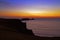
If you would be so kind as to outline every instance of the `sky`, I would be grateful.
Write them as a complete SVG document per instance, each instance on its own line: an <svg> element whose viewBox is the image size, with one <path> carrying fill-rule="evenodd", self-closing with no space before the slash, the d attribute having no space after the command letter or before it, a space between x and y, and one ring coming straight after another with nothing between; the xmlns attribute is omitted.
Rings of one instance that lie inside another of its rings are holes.
<svg viewBox="0 0 60 40"><path fill-rule="evenodd" d="M47 16L52 17L60 17L60 11L59 13L60 9L60 0L0 0L0 17L5 17L3 16L7 17L6 16L10 17L14 16L12 17L18 16L18 17L31 16L44 17L49 17Z"/></svg>

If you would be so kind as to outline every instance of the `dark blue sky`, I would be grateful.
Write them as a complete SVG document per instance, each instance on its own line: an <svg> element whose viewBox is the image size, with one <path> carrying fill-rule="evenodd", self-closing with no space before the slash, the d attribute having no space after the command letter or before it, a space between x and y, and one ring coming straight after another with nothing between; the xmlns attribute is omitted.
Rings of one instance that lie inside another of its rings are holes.
<svg viewBox="0 0 60 40"><path fill-rule="evenodd" d="M56 7L60 6L60 0L0 0L0 8L3 9L8 7L9 8L22 8L26 7L29 8L27 7L31 8L33 5L33 7L38 6L38 7L43 6L47 6L52 7L50 6L55 7L56 5Z"/></svg>

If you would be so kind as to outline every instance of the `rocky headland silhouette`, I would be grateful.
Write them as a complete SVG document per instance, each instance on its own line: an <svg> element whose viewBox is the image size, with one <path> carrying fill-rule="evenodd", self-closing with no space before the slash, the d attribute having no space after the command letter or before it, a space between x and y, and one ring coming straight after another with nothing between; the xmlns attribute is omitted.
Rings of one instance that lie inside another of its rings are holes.
<svg viewBox="0 0 60 40"><path fill-rule="evenodd" d="M30 30L26 29L26 23L22 22L22 20L30 20L26 18L27 19L6 19L0 18L0 25L6 27L16 29L16 32L19 32L31 35L34 35L32 31L33 30Z"/></svg>
<svg viewBox="0 0 60 40"><path fill-rule="evenodd" d="M11 39L12 40L13 37L13 39L24 40L59 40L60 38L56 37L43 37L35 36L32 31L32 30L27 29L26 27L26 23L21 21L26 20L34 20L32 19L25 18L23 19L10 19L0 18L0 36L1 34L0 39L4 40L4 38L10 40Z"/></svg>

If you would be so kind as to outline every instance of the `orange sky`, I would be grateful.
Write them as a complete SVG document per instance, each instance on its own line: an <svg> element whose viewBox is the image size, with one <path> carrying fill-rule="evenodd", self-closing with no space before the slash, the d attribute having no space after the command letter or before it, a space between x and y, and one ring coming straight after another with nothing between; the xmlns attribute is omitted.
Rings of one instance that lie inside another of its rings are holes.
<svg viewBox="0 0 60 40"><path fill-rule="evenodd" d="M58 11L50 11L52 12L48 11L49 12L45 11L47 12L42 11L41 10L39 14L38 12L40 11L37 11L37 13L35 13L36 11L35 12L33 11L27 12L29 11L25 12L27 11L22 12L14 11L0 11L0 17L10 17L8 18L12 17L10 18L14 17L12 18L16 17L21 18L19 17L24 18L60 18L60 12Z"/></svg>
<svg viewBox="0 0 60 40"><path fill-rule="evenodd" d="M58 0L24 0L26 1L20 0L12 0L14 1L10 0L2 0L4 1L1 0L0 7L0 19L2 17L6 18L4 17L13 18L60 18L60 1Z"/></svg>

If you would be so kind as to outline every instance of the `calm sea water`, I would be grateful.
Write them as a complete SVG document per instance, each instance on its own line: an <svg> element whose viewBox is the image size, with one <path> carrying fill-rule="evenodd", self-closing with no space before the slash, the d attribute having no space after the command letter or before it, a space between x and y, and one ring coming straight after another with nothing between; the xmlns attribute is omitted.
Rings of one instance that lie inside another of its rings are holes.
<svg viewBox="0 0 60 40"><path fill-rule="evenodd" d="M60 37L60 19L56 18L57 19L38 19L26 21L27 25L27 29L28 29L32 30L35 35L38 36L43 36L47 37L45 36L50 37Z"/></svg>

